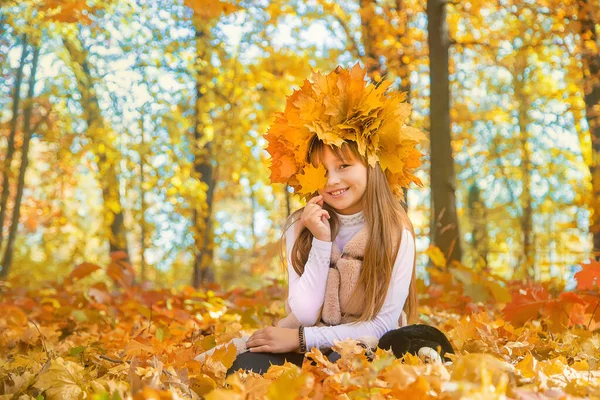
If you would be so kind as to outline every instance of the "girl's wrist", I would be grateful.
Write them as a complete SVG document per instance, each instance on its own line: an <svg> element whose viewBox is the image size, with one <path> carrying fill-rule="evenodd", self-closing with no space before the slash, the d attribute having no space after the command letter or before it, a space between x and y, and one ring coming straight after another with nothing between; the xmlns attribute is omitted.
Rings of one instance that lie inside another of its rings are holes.
<svg viewBox="0 0 600 400"><path fill-rule="evenodd" d="M298 337L299 349L300 353L307 353L306 344L304 333L304 326L301 325L298 329Z"/></svg>

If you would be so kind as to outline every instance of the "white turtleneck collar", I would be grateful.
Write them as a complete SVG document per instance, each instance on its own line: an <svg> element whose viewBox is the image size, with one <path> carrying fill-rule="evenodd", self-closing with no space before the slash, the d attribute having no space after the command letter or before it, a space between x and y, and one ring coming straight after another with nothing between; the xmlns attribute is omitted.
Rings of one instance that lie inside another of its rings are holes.
<svg viewBox="0 0 600 400"><path fill-rule="evenodd" d="M338 214L340 213L335 212L340 222L340 226L348 227L365 224L364 223L365 221L363 212L362 210L357 213L348 215Z"/></svg>

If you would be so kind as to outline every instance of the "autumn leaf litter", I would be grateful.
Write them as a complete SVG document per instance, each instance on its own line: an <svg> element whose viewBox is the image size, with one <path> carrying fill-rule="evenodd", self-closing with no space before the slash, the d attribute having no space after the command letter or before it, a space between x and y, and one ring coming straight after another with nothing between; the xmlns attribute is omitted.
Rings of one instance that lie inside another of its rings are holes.
<svg viewBox="0 0 600 400"><path fill-rule="evenodd" d="M291 364L272 366L264 376L253 373L237 372L226 378L226 372L235 359L235 347L225 345L201 363L193 359L196 355L266 325L273 325L283 314L284 288L277 281L257 291L238 288L220 292L217 287L200 291L192 288L143 290L113 272L111 278L119 287L110 283L80 284L88 275L105 273L89 265L78 268L65 282L50 284L41 289L28 290L6 283L0 286L0 400L41 398L148 399L232 399L359 398L382 399L409 398L496 398L539 399L600 398L600 318L597 305L600 300L598 285L589 285L589 275L597 279L598 264L583 264L582 274L588 278L572 292L557 291L550 285L500 282L500 289L488 282L499 282L480 273L456 275L438 267L427 287L420 281L420 313L422 321L437 327L447 334L457 353L447 364L424 364L418 357L409 355L397 360L390 352L378 349L371 363L355 341L338 342L335 348L343 357L333 364L317 348L310 351L302 368ZM469 285L477 285L481 301L475 302L463 293L475 290ZM497 301L508 296L511 300L506 304Z"/></svg>

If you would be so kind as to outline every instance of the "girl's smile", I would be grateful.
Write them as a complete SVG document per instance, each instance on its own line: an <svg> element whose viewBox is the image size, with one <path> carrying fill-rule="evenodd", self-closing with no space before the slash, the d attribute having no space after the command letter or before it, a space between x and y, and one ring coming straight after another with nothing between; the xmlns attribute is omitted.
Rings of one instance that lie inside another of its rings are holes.
<svg viewBox="0 0 600 400"><path fill-rule="evenodd" d="M334 198L338 198L342 196L347 192L349 188L345 188L345 189L338 190L330 192L328 192L329 195Z"/></svg>

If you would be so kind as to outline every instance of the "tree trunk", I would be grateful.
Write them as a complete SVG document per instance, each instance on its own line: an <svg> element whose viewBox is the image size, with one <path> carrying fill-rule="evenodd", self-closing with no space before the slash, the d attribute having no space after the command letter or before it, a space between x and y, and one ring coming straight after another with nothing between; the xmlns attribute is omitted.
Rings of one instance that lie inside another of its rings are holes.
<svg viewBox="0 0 600 400"><path fill-rule="evenodd" d="M518 106L519 141L521 149L521 166L522 192L521 197L522 213L520 219L521 230L523 236L521 260L515 268L515 277L521 279L528 277L535 277L533 238L533 213L531 189L531 156L528 144L528 131L529 119L528 115L529 105L529 101L525 89L525 69L527 66L527 54L521 49L516 59L516 66L513 75L514 93Z"/></svg>
<svg viewBox="0 0 600 400"><path fill-rule="evenodd" d="M598 43L596 27L597 20L592 16L597 14L599 10L593 9L590 0L584 0L580 9L581 33L581 42L584 77L584 98L586 109L586 117L589 127L592 146L592 156L589 166L592 183L592 204L590 230L593 236L593 251L595 259L600 261L600 55L596 52L585 49L584 42Z"/></svg>
<svg viewBox="0 0 600 400"><path fill-rule="evenodd" d="M467 206L472 225L472 243L475 255L474 265L483 265L483 269L488 271L489 235L488 237L487 220L487 214L485 205L481 197L481 190L475 182L469 190Z"/></svg>
<svg viewBox="0 0 600 400"><path fill-rule="evenodd" d="M22 52L20 62L16 72L15 83L13 94L12 115L6 153L4 160L2 172L2 191L0 195L0 251L2 247L3 237L3 229L7 212L8 200L10 192L10 188L9 173L15 150L15 139L17 130L20 102L20 93L23 76L23 71L27 54L27 50L28 44L26 35L22 35Z"/></svg>
<svg viewBox="0 0 600 400"><path fill-rule="evenodd" d="M207 90L202 71L198 69L196 79L196 93L194 135L193 149L194 153L194 175L206 185L206 202L193 212L193 216L195 239L195 252L193 278L193 286L197 288L204 283L214 281L213 261L214 237L212 222L212 206L214 187L212 160L212 149L211 142L206 136L204 132L205 121L202 117L205 111L205 106L202 100ZM198 61L209 59L208 55L200 52L208 38L208 29L206 25L196 24L195 32L196 47L198 51L197 57Z"/></svg>
<svg viewBox="0 0 600 400"><path fill-rule="evenodd" d="M361 19L361 32L362 42L364 49L364 60L367 76L375 82L379 82L382 78L383 72L381 62L377 53L375 39L371 33L373 30L371 26L372 19L375 14L376 0L360 0L359 2ZM372 18L367 18L368 15Z"/></svg>
<svg viewBox="0 0 600 400"><path fill-rule="evenodd" d="M258 236L256 230L256 219L257 205L256 194L251 181L250 177L248 177L250 184L250 199L251 219L250 226L251 224L252 246L252 254L254 254L258 247Z"/></svg>
<svg viewBox="0 0 600 400"><path fill-rule="evenodd" d="M144 181L145 173L145 168L144 170L146 152L145 147L145 139L144 118L145 114L143 111L140 118L141 140L141 150L138 152L140 160L140 198L141 202L140 209L140 223L141 227L140 248L140 261L141 265L140 272L140 281L144 282L146 278L146 262L145 258L146 238L146 229L145 212L146 210Z"/></svg>
<svg viewBox="0 0 600 400"><path fill-rule="evenodd" d="M449 65L449 43L446 22L446 8L444 0L428 0L427 4L428 26L428 37L430 64L430 102L431 186L433 206L432 243L439 247L449 260L460 260L462 256L459 227L456 209L454 164L451 145L450 122L449 112L450 108L449 77L448 73Z"/></svg>
<svg viewBox="0 0 600 400"><path fill-rule="evenodd" d="M201 158L197 156L194 163L194 169L204 183L211 182L207 191L206 198L206 203L202 205L200 209L194 210L193 218L195 222L196 236L196 253L194 261L194 270L193 285L196 289L205 283L214 282L214 272L212 266L214 247L214 238L212 220L212 201L214 190L214 184L212 181L212 166L203 165L199 160ZM211 147L208 143L204 150L208 153Z"/></svg>
<svg viewBox="0 0 600 400"><path fill-rule="evenodd" d="M65 37L63 41L71 59L71 66L77 81L79 91L81 95L81 103L87 123L87 135L93 143L93 147L99 172L99 182L102 188L105 215L104 219L109 235L109 246L110 252L121 251L128 252L123 212L119 190L119 174L118 161L120 157L118 150L114 148L115 139L101 113L95 90L95 79L91 73L91 66L88 61L87 50L83 48L83 44L78 39Z"/></svg>
<svg viewBox="0 0 600 400"><path fill-rule="evenodd" d="M28 88L27 101L24 108L23 127L23 143L21 151L21 163L19 173L16 193L8 239L6 248L2 262L2 268L0 271L0 278L7 277L12 263L14 248L20 216L20 208L24 189L25 175L28 165L28 153L30 141L32 136L31 119L33 104L34 91L40 48L36 47L34 51Z"/></svg>

